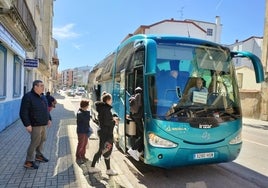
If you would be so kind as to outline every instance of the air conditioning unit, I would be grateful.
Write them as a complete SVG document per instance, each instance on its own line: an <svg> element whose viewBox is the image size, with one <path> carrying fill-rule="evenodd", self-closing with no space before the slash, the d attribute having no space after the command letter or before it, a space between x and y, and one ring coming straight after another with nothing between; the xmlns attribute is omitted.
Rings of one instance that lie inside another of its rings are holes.
<svg viewBox="0 0 268 188"><path fill-rule="evenodd" d="M0 3L0 8L5 9L10 9L12 4L12 0L1 0Z"/></svg>

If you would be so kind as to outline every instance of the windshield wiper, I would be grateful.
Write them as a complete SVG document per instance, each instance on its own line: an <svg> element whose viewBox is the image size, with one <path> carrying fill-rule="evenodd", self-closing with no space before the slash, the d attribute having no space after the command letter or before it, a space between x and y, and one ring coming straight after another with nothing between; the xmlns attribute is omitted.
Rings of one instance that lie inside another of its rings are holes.
<svg viewBox="0 0 268 188"><path fill-rule="evenodd" d="M222 115L226 115L230 116L235 119L237 119L242 116L238 115L236 115L232 113L224 111L221 111L220 113L220 117Z"/></svg>
<svg viewBox="0 0 268 188"><path fill-rule="evenodd" d="M165 116L168 121L172 116L180 114L180 116L185 117L191 117L193 116L193 112L196 111L197 107L200 111L200 107L191 105L184 106L180 106L179 105L171 107L167 113L166 112Z"/></svg>

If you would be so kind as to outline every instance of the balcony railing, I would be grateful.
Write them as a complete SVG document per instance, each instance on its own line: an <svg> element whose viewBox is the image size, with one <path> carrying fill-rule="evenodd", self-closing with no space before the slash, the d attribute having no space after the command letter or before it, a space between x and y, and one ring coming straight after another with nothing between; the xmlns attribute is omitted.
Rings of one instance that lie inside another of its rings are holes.
<svg viewBox="0 0 268 188"><path fill-rule="evenodd" d="M27 52L28 51L32 52L35 50L36 38L36 27L33 19L29 9L26 3L26 0L13 0L11 5L9 9L5 9L4 11L0 11L1 17L0 15L0 20L2 24L6 27Z"/></svg>
<svg viewBox="0 0 268 188"><path fill-rule="evenodd" d="M16 0L14 1L13 1L16 8L17 8L18 12L20 15L22 19L24 24L25 24L27 29L30 33L32 39L35 45L36 33L36 27L32 16L28 7L26 3L26 0Z"/></svg>

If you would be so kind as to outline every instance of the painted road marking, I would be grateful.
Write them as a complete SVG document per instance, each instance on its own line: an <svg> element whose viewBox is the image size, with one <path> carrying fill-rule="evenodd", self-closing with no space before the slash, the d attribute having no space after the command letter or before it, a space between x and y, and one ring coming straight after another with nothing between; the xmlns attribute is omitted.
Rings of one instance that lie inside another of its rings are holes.
<svg viewBox="0 0 268 188"><path fill-rule="evenodd" d="M203 181L199 181L197 182L192 182L186 183L186 188L207 188L206 183Z"/></svg>
<svg viewBox="0 0 268 188"><path fill-rule="evenodd" d="M261 146L268 147L268 145L266 144L264 144L257 142L245 139L242 140L244 141L256 144Z"/></svg>

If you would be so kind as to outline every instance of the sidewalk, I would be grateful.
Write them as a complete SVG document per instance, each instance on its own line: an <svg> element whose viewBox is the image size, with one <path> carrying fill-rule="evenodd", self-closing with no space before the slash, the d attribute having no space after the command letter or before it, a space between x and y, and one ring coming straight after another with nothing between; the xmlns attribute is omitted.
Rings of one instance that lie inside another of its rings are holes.
<svg viewBox="0 0 268 188"><path fill-rule="evenodd" d="M30 140L29 134L26 131L20 119L18 120L0 133L0 188L63 188L114 187L118 188L126 187L130 188L137 187L143 187L133 175L133 171L138 173L138 171L134 165L128 160L128 158L114 147L113 154L111 158L111 168L118 172L118 176L110 176L106 175L106 170L103 158L96 166L102 172L93 174L88 173L88 167L89 167L94 154L98 148L98 139L96 136L90 139L86 155L90 161L86 164L78 166L75 161L75 154L77 143L76 124L75 111L77 110L72 103L73 102L79 104L81 98L72 98L59 95L54 96L58 102L55 109L51 112L52 120L52 126L47 129L47 141L45 142L44 155L49 159L49 163L39 163L39 170L25 169L23 165L25 161L26 153ZM96 128L93 124L93 128L96 133Z"/></svg>
<svg viewBox="0 0 268 188"><path fill-rule="evenodd" d="M83 188L89 187L87 182L80 168L76 164L71 151L71 145L68 134L68 125L75 125L76 123L72 104L65 101L63 96L58 95L57 98L58 103L55 109L51 113L53 125L47 129L47 139L44 150L44 155L49 159L49 163L39 163L39 170L25 169L23 166L25 159L27 150L30 140L29 135L26 131L20 119L16 121L16 122L0 133L0 187L3 188L41 187L52 188Z"/></svg>

